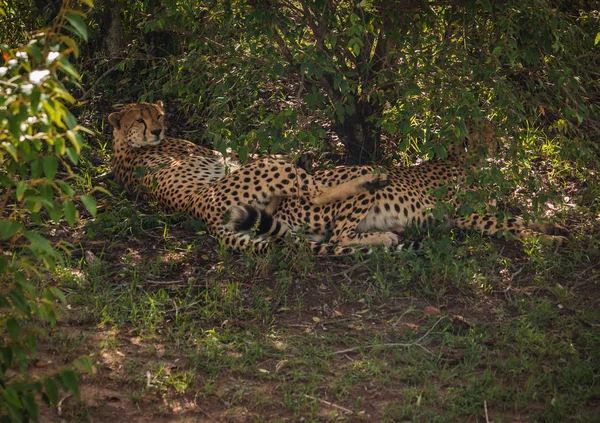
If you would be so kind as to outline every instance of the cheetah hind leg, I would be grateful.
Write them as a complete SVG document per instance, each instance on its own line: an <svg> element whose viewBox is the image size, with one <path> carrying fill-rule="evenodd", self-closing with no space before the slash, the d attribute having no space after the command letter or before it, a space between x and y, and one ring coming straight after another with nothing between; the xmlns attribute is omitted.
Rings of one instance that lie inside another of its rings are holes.
<svg viewBox="0 0 600 423"><path fill-rule="evenodd" d="M335 186L322 188L321 194L311 198L310 201L315 205L320 205L344 200L355 195L367 192L373 193L378 190L387 186L390 182L387 174L381 173L377 173L373 174L367 174Z"/></svg>

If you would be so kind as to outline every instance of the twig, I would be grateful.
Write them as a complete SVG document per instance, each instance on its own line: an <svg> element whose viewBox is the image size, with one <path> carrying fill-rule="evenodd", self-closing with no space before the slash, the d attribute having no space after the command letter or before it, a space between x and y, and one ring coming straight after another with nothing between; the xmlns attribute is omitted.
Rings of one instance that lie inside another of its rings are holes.
<svg viewBox="0 0 600 423"><path fill-rule="evenodd" d="M521 268L512 274L510 279L512 282L515 278L517 276L524 270L525 266L522 266Z"/></svg>
<svg viewBox="0 0 600 423"><path fill-rule="evenodd" d="M485 399L484 401L484 405L485 415L486 423L489 423L489 418L488 414L487 403Z"/></svg>
<svg viewBox="0 0 600 423"><path fill-rule="evenodd" d="M336 273L332 274L333 277L338 276L348 276L348 273L353 271L363 266L367 266L366 262L360 262L338 273Z"/></svg>
<svg viewBox="0 0 600 423"><path fill-rule="evenodd" d="M62 406L64 401L73 396L74 395L70 393L64 397L58 402L57 407L57 412L59 416L62 416Z"/></svg>
<svg viewBox="0 0 600 423"><path fill-rule="evenodd" d="M348 414L354 414L354 411L351 410L341 406L322 399L318 398L305 394L305 398L306 397L310 399L318 401L324 404L338 409Z"/></svg>
<svg viewBox="0 0 600 423"><path fill-rule="evenodd" d="M184 279L178 279L180 280L162 281L150 280L146 280L147 283L158 285L167 285L180 284L186 282Z"/></svg>
<svg viewBox="0 0 600 423"><path fill-rule="evenodd" d="M363 347L359 346L337 351L333 352L333 354L344 354L358 350L362 348L371 349L377 347L410 347L417 346L421 348L425 351L432 355L434 354L422 345L419 343L426 337L427 337L440 321L447 317L443 316L438 319L427 332L415 341L408 343L391 343L368 345Z"/></svg>
<svg viewBox="0 0 600 423"><path fill-rule="evenodd" d="M94 183L100 182L108 179L112 179L114 174L115 173L111 170L110 170L94 177L92 179Z"/></svg>

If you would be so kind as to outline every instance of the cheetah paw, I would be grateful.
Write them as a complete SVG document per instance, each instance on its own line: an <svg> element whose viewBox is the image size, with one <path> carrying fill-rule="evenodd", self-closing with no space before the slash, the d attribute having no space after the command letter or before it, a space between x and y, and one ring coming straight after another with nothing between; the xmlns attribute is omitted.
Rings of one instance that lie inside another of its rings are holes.
<svg viewBox="0 0 600 423"><path fill-rule="evenodd" d="M548 224L530 223L527 227L531 229L551 236L555 236L559 237L566 238L570 235L570 231L565 227L561 225L555 224Z"/></svg>
<svg viewBox="0 0 600 423"><path fill-rule="evenodd" d="M395 246L400 244L402 238L397 234L392 232L383 232L377 235L378 240L379 238L379 242L374 242L377 244L387 247Z"/></svg>
<svg viewBox="0 0 600 423"><path fill-rule="evenodd" d="M556 235L544 235L544 240L549 244L550 244L558 246L563 246L567 244L568 242L568 238L564 236Z"/></svg>

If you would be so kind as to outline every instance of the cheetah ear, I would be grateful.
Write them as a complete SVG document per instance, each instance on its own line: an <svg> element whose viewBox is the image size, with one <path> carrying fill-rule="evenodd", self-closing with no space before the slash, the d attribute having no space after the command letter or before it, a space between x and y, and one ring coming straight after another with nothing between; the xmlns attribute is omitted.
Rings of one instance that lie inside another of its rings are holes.
<svg viewBox="0 0 600 423"><path fill-rule="evenodd" d="M123 112L112 112L108 117L109 123L116 129L120 129L120 121L123 115Z"/></svg>
<svg viewBox="0 0 600 423"><path fill-rule="evenodd" d="M157 105L162 109L164 109L164 105L162 101L160 100L159 99L156 103L156 105Z"/></svg>

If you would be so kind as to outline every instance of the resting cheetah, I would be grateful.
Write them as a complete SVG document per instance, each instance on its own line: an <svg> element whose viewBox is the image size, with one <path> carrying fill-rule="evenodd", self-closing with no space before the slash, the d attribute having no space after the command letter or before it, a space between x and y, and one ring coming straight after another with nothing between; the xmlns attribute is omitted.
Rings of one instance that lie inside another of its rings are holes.
<svg viewBox="0 0 600 423"><path fill-rule="evenodd" d="M127 105L121 111L110 114L108 118L113 128L112 160L115 179L129 190L139 190L169 209L182 212L204 222L209 233L223 241L224 245L233 249L243 249L252 244L263 249L267 247L264 239L251 238L246 234L238 234L228 231L223 221L227 211L234 206L245 204L261 210L273 202L276 206L280 198L291 196L305 199L316 205L323 205L342 200L359 193L367 192L386 185L386 175L366 174L347 182L330 187L318 183L304 170L282 159L260 159L227 173L227 162L219 153L184 140L165 137L163 104L136 103ZM287 232L287 226L278 223L260 228L266 235L280 236Z"/></svg>
<svg viewBox="0 0 600 423"><path fill-rule="evenodd" d="M494 140L490 134L481 136L473 131L465 142L450 151L446 159L434 159L414 166L404 167L340 166L334 169L314 172L315 181L332 187L375 172L386 172L391 183L380 191L360 193L344 201L322 205L312 203L310 199L289 197L283 198L273 216L260 216L266 220L282 221L295 231L303 230L308 236L318 239L328 238L329 242L341 245L393 245L399 242L407 225L416 224L423 229L431 225L434 220L431 211L440 199L433 194L436 189L444 187L447 191L444 200L452 200L456 193L456 186L465 181L470 153L482 144L489 150L493 148ZM519 238L542 233L546 240L560 244L566 241L564 228L537 224L524 225L520 219L497 220L494 215L471 214L468 218L456 215L446 217L448 226L455 226L463 230L473 229L489 235L499 233L510 233ZM237 209L234 214L237 219L230 223L239 229L250 225L248 220L257 218L257 213L252 214L245 210ZM382 242L382 234L387 239Z"/></svg>

